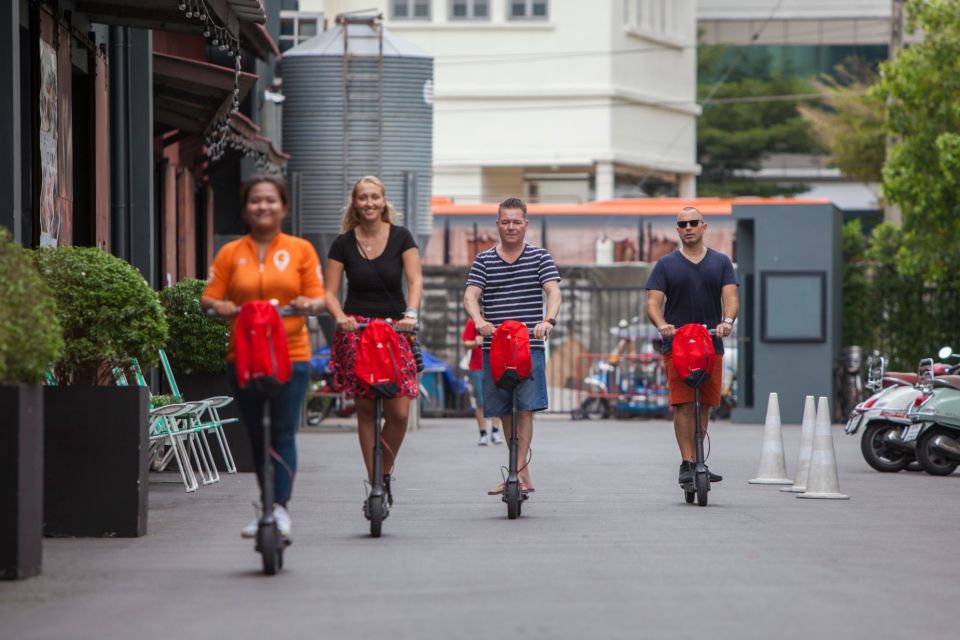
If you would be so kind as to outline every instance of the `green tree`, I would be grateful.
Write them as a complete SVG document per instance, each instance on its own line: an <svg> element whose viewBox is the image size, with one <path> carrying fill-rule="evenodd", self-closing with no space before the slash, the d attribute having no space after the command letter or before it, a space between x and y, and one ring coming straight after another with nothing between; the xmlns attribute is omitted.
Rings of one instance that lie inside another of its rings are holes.
<svg viewBox="0 0 960 640"><path fill-rule="evenodd" d="M799 106L799 111L810 124L817 139L828 151L831 164L839 169L844 175L866 183L875 183L880 181L885 154L884 101L869 89L879 81L878 73L862 65L852 64L838 67L833 77L825 77L812 83L823 98L819 104L807 104Z"/></svg>
<svg viewBox="0 0 960 640"><path fill-rule="evenodd" d="M883 170L883 192L886 199L899 206L902 212L903 242L897 254L898 264L903 274L923 276L928 283L950 285L960 264L960 142L960 8L955 0L910 0L906 6L909 30L922 29L924 39L900 51L894 61L882 65L882 79L871 94L887 104L886 128L896 141L889 151Z"/></svg>
<svg viewBox="0 0 960 640"><path fill-rule="evenodd" d="M730 68L731 55L740 53L724 47L709 46L698 48L698 76L701 80L698 90L698 99L703 105L703 112L698 121L697 152L702 171L698 186L699 195L721 196L756 195L760 196L791 195L805 190L805 185L768 183L737 177L739 170L758 170L764 157L771 153L809 153L819 150L809 123L799 115L797 100L781 100L780 96L812 93L812 87L808 80L771 72L769 62L764 58L744 57L724 79L723 73ZM718 85L714 78L724 81ZM763 97L772 98L764 102Z"/></svg>

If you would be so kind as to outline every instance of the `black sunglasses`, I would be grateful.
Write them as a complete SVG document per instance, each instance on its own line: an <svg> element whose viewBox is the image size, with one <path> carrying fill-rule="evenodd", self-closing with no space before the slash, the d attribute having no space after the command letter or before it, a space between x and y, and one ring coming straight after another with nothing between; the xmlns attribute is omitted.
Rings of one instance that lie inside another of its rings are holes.
<svg viewBox="0 0 960 640"><path fill-rule="evenodd" d="M700 225L701 221L699 220L691 220L687 221L677 221L677 227L681 229L688 227L688 226L692 228L696 228Z"/></svg>

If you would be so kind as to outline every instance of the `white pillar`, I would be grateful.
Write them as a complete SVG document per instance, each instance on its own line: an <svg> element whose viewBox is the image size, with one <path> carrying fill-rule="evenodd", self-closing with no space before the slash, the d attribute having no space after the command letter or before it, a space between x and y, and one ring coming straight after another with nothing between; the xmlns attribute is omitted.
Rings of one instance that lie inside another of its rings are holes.
<svg viewBox="0 0 960 640"><path fill-rule="evenodd" d="M614 184L615 176L613 163L608 161L597 161L595 167L595 200L598 201L610 200L614 198Z"/></svg>
<svg viewBox="0 0 960 640"><path fill-rule="evenodd" d="M696 175L691 173L689 174L678 174L678 196L682 198L692 198L696 197Z"/></svg>

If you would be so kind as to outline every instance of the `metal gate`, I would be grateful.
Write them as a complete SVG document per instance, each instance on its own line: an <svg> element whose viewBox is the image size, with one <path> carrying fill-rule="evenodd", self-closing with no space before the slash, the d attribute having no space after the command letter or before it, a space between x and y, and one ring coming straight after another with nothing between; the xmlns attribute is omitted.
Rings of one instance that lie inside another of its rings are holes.
<svg viewBox="0 0 960 640"><path fill-rule="evenodd" d="M606 362L621 367L631 361L631 369L643 359L643 353L659 353L658 332L647 321L645 312L646 292L642 287L610 287L585 284L580 280L561 280L563 300L556 327L548 344L547 380L550 412L569 413L578 407L588 393L584 383L585 378L594 377ZM424 347L451 367L459 378L467 374L457 367L465 353L460 339L467 318L462 305L465 278L460 279L461 284L443 283L428 277L425 288L422 315L421 340ZM606 391L611 395L630 393L634 377L621 375L602 377L611 388ZM434 415L468 413L469 405L461 402L447 402L443 409L435 406Z"/></svg>

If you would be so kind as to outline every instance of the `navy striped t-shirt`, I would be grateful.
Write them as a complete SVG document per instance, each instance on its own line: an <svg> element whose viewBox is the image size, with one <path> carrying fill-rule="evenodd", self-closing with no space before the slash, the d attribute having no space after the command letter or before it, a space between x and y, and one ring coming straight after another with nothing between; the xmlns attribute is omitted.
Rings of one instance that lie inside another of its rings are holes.
<svg viewBox="0 0 960 640"><path fill-rule="evenodd" d="M482 290L480 303L484 318L496 326L506 320L518 320L528 325L531 349L544 349L543 340L533 338L533 328L544 319L544 296L543 287L547 282L560 280L560 276L551 256L542 248L525 243L523 251L517 260L512 263L505 262L494 247L478 254L475 259L468 275L467 284L476 286ZM485 340L483 350L489 350L490 337Z"/></svg>

